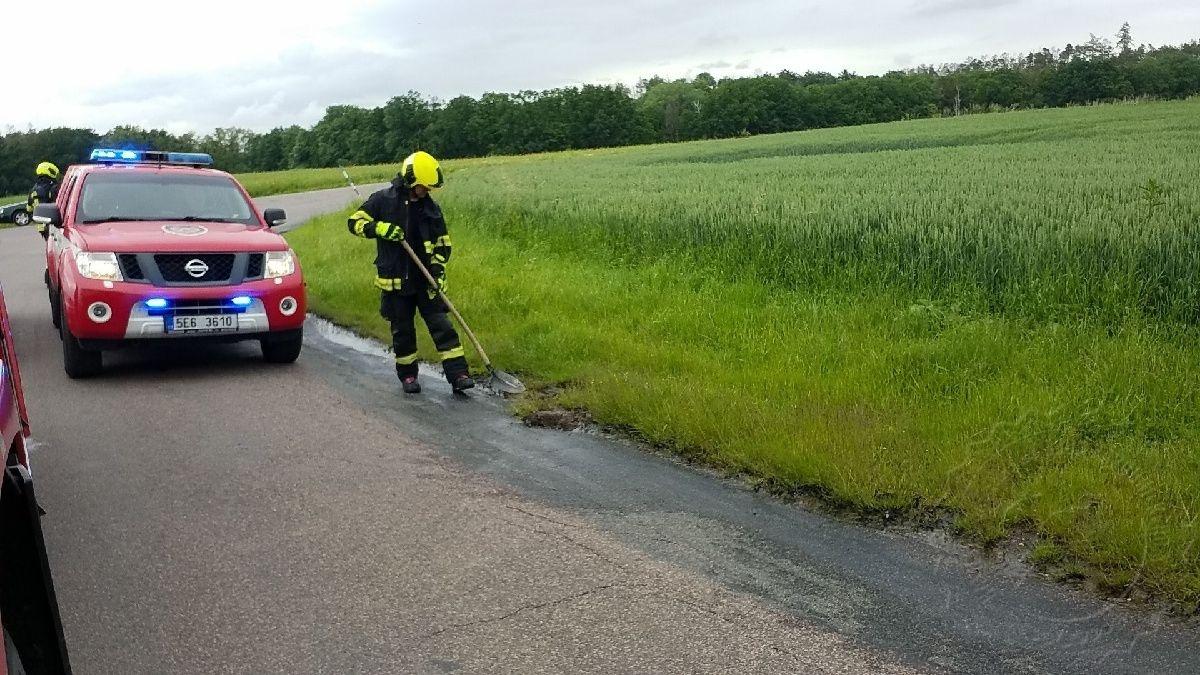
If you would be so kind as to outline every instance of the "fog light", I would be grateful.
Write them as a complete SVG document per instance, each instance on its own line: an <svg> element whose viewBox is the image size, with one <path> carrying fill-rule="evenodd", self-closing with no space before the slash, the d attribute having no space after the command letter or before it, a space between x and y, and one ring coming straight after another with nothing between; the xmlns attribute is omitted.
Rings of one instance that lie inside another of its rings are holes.
<svg viewBox="0 0 1200 675"><path fill-rule="evenodd" d="M288 296L281 300L279 307L281 313L285 316L292 316L298 310L298 304L295 298Z"/></svg>
<svg viewBox="0 0 1200 675"><path fill-rule="evenodd" d="M89 306L88 311L89 319L98 324L102 324L108 322L112 317L112 311L110 306L102 302L94 302Z"/></svg>

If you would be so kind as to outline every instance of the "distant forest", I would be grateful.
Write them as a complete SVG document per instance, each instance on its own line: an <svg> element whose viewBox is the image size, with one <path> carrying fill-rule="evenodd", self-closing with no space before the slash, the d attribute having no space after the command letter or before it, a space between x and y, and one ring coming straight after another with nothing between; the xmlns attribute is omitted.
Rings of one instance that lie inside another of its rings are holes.
<svg viewBox="0 0 1200 675"><path fill-rule="evenodd" d="M729 137L920 118L1139 99L1179 99L1200 93L1200 40L1173 47L1135 44L1128 23L1110 40L1094 36L1084 43L1017 56L1003 55L938 66L924 66L877 76L785 71L772 75L718 79L705 72L690 80L643 79L632 92L627 87L590 85L514 93L488 93L476 98L462 95L445 102L410 92L394 97L378 108L332 105L313 128L281 127L262 134L239 128L219 128L203 136L121 125L101 135L90 129L59 128L10 132L0 137L0 195L27 191L35 164L48 159L62 166L81 161L94 146L105 146L209 152L219 168L234 172L396 162L418 147L445 159Z"/></svg>

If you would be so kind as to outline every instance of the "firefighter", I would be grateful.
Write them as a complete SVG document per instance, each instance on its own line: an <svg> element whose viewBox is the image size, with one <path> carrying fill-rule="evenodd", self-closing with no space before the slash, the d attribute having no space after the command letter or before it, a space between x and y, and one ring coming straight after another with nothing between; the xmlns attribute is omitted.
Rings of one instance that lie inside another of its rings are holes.
<svg viewBox="0 0 1200 675"><path fill-rule="evenodd" d="M397 375L405 393L419 394L417 340L414 322L415 313L419 311L438 351L444 374L456 393L475 387L469 373L464 351L444 304L400 244L401 240L407 241L437 282L438 288L445 290L447 265L451 252L451 242L441 210L430 196L430 191L443 185L444 179L439 163L429 153L417 152L405 159L401 170L389 187L374 193L348 220L348 229L356 236L376 240L376 287L381 290L381 316L390 322Z"/></svg>
<svg viewBox="0 0 1200 675"><path fill-rule="evenodd" d="M57 180L60 175L60 170L56 165L48 161L39 163L35 172L36 178L27 201L28 210L31 216L34 214L34 209L41 203L53 202L57 196L58 185ZM42 223L36 223L37 230L44 239L48 238L47 226Z"/></svg>

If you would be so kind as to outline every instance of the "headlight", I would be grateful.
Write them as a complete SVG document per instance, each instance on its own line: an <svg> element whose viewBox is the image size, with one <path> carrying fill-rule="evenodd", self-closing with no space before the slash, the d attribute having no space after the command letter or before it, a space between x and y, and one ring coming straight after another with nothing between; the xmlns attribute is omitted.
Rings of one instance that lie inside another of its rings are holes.
<svg viewBox="0 0 1200 675"><path fill-rule="evenodd" d="M111 281L122 281L123 277L121 273L116 254L109 252L94 252L80 251L75 254L76 266L81 276L89 279Z"/></svg>
<svg viewBox="0 0 1200 675"><path fill-rule="evenodd" d="M292 251L275 251L266 253L264 278L269 279L283 277L293 274L296 268L295 261Z"/></svg>

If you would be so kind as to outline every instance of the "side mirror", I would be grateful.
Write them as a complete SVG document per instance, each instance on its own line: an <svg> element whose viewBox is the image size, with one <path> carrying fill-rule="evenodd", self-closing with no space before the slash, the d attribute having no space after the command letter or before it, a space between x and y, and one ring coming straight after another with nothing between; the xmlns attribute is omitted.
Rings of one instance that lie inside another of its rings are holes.
<svg viewBox="0 0 1200 675"><path fill-rule="evenodd" d="M274 208L264 209L263 216L269 228L275 228L287 223L286 212L282 209Z"/></svg>
<svg viewBox="0 0 1200 675"><path fill-rule="evenodd" d="M55 227L62 227L62 217L57 204L53 203L37 204L31 218L38 223Z"/></svg>

